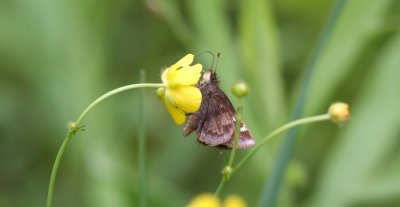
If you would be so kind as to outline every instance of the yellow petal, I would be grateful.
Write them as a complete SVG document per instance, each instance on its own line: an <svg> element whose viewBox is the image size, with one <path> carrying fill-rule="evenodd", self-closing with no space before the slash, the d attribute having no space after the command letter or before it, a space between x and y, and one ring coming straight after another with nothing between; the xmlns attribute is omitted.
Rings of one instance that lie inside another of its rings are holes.
<svg viewBox="0 0 400 207"><path fill-rule="evenodd" d="M188 54L185 56L176 63L176 65L181 66L181 67L188 66L193 62L194 56L193 54Z"/></svg>
<svg viewBox="0 0 400 207"><path fill-rule="evenodd" d="M180 85L195 85L198 81L201 75L202 65L200 64L195 64L197 65L186 67L185 67L178 69L175 73L175 77L174 75L173 81L179 84Z"/></svg>
<svg viewBox="0 0 400 207"><path fill-rule="evenodd" d="M164 99L164 103L167 109L167 110L177 125L183 124L185 120L186 117L184 112L180 109L175 107L168 102L168 101Z"/></svg>
<svg viewBox="0 0 400 207"><path fill-rule="evenodd" d="M179 68L181 67L175 64L173 65L172 65L164 70L161 77L163 83L169 83L167 82L173 79L178 68Z"/></svg>
<svg viewBox="0 0 400 207"><path fill-rule="evenodd" d="M167 89L164 94L163 100L175 108L177 108L177 106L172 96L171 95L171 90Z"/></svg>
<svg viewBox="0 0 400 207"><path fill-rule="evenodd" d="M195 87L191 86L181 86L173 89L169 90L169 92L178 108L182 109L185 112L189 113L194 112L198 110L200 106L202 98L202 95L199 89Z"/></svg>
<svg viewBox="0 0 400 207"><path fill-rule="evenodd" d="M212 194L208 193L204 193L199 195L198 195L192 199L192 200L187 207L220 207L220 201Z"/></svg>
<svg viewBox="0 0 400 207"><path fill-rule="evenodd" d="M247 206L243 198L237 195L231 195L229 196L225 199L223 207L247 207Z"/></svg>
<svg viewBox="0 0 400 207"><path fill-rule="evenodd" d="M167 72L168 68L164 70L163 71L161 77L162 82L165 83L166 83L167 79Z"/></svg>

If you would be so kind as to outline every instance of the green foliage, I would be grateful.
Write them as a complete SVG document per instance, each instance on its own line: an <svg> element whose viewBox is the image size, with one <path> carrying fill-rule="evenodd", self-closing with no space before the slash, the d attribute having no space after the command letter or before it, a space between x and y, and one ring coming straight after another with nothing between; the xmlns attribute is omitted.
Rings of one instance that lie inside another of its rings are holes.
<svg viewBox="0 0 400 207"><path fill-rule="evenodd" d="M258 142L278 126L287 122L304 76L304 70L332 5L332 1L261 1L257 0L243 1L173 1L152 0L142 1L93 1L7 0L0 3L0 206L44 206L51 169L58 149L67 131L66 123L74 120L90 102L105 92L123 85L139 82L140 69L145 69L147 82L160 82L160 70L189 52L198 53L208 50L221 53L217 70L222 88L235 104L235 99L228 89L241 78L249 85L250 93L244 100L244 119ZM350 104L352 115L348 123L340 128L330 123L316 124L302 129L295 148L295 155L285 177L279 199L279 206L369 206L400 206L399 130L400 120L399 66L400 62L399 3L395 0L351 0L346 6L313 75L306 105L306 116L324 113L332 102L341 100ZM83 120L85 131L78 133L67 148L60 167L55 187L54 206L137 206L139 196L139 175L137 156L139 118L138 107L139 91L122 94L101 104ZM181 126L176 126L151 88L145 93L146 159L148 185L147 192L149 206L183 206L195 195L202 192L214 192L220 180L224 159L219 150L197 144L193 136L183 139ZM280 141L276 140L260 150L252 160L231 178L226 194L234 193L242 195L250 206L255 206L266 178L271 169ZM200 54L199 59L206 69L211 66L212 58ZM237 160L245 153L238 150Z"/></svg>

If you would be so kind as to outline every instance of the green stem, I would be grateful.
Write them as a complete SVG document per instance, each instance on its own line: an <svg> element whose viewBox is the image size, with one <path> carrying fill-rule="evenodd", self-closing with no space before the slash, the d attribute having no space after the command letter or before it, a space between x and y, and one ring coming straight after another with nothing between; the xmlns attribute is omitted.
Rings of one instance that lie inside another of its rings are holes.
<svg viewBox="0 0 400 207"><path fill-rule="evenodd" d="M239 98L238 102L238 106L236 114L236 124L235 128L234 143L230 156L228 163L228 166L232 166L234 161L235 156L237 149L238 141L240 133L240 128L242 116L242 108L240 98Z"/></svg>
<svg viewBox="0 0 400 207"><path fill-rule="evenodd" d="M329 114L321 114L323 115L318 115L301 119L295 120L284 125L275 130L269 134L257 145L240 160L238 164L234 167L230 173L230 177L231 176L239 170L256 152L270 140L286 130L301 125L310 123L323 121L330 120L330 118ZM223 191L226 185L229 181L230 180L225 177L227 176L223 176L217 189L215 194L218 198L219 197Z"/></svg>
<svg viewBox="0 0 400 207"><path fill-rule="evenodd" d="M327 21L319 38L310 60L306 68L305 73L304 80L300 90L299 97L296 103L295 110L293 116L293 120L297 119L302 116L303 111L305 107L306 102L310 87L312 77L316 68L318 61L320 61L322 55L326 47L333 32L333 30L347 1L348 0L335 0L334 4ZM265 182L264 188L260 196L260 201L258 206L266 206L271 207L276 206L276 203L280 188L282 184L283 176L289 162L292 156L297 136L297 130L294 129L289 131L284 138L275 163Z"/></svg>
<svg viewBox="0 0 400 207"><path fill-rule="evenodd" d="M241 100L239 97L238 102L238 106L236 114L236 124L235 129L234 142L231 153L230 154L229 160L226 166L224 167L223 172L223 177L215 193L215 196L220 197L222 192L229 181L232 174L232 167L237 149L239 137L240 135L240 129L242 117L242 111Z"/></svg>
<svg viewBox="0 0 400 207"><path fill-rule="evenodd" d="M221 180L215 193L215 195L218 199L221 195L221 194L223 191L226 185L229 181L227 180L225 176L223 176Z"/></svg>
<svg viewBox="0 0 400 207"><path fill-rule="evenodd" d="M72 138L74 133L71 131L69 131L60 148L56 157L52 170L50 180L48 191L47 202L47 207L51 207L52 205L53 196L54 186L55 180L61 159L66 147L68 143L71 139Z"/></svg>
<svg viewBox="0 0 400 207"><path fill-rule="evenodd" d="M91 103L81 114L78 118L76 122L76 124L78 124L79 125L81 121L86 115L93 107L101 102L107 98L115 94L125 91L138 88L154 88L165 87L165 84L155 83L142 83L138 84L134 84L128 85L112 90L101 96Z"/></svg>
<svg viewBox="0 0 400 207"><path fill-rule="evenodd" d="M301 119L295 120L284 125L275 130L268 135L256 146L248 153L243 157L241 161L237 164L233 170L233 172L235 172L243 166L257 151L271 139L284 131L297 126L304 124L329 120L330 118L329 114L321 114L323 115L318 115L310 117L303 118Z"/></svg>
<svg viewBox="0 0 400 207"><path fill-rule="evenodd" d="M75 123L78 127L79 129L80 123L81 121L92 108L104 100L118 93L129 90L139 88L154 88L165 87L165 85L163 84L149 83L143 83L139 84L133 84L121 87L108 92L98 98L89 105L80 115ZM52 170L49 185L47 199L47 207L51 207L52 205L53 195L55 180L62 156L64 152L66 147L69 142L77 132L77 131L76 127L75 129L70 129L61 146L57 154Z"/></svg>
<svg viewBox="0 0 400 207"><path fill-rule="evenodd" d="M142 207L146 207L146 198L147 188L146 183L147 181L146 176L145 149L146 146L145 133L144 108L145 105L144 100L144 95L145 90L143 89L142 89L140 94L139 103L139 124L138 145L138 154L139 176L139 206ZM144 82L145 80L145 71L141 70L140 76L141 80L139 81Z"/></svg>

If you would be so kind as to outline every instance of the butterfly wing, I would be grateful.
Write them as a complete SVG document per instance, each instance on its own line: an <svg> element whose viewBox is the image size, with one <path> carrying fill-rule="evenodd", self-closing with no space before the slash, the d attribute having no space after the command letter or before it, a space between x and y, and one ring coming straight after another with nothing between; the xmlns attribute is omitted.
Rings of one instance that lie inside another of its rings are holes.
<svg viewBox="0 0 400 207"><path fill-rule="evenodd" d="M208 103L203 111L202 118L199 123L197 130L198 141L208 145L215 146L220 145L230 140L234 133L235 127L235 123L234 119L235 115L235 110L229 100L223 92L218 88L217 88L215 92L209 94Z"/></svg>
<svg viewBox="0 0 400 207"><path fill-rule="evenodd" d="M247 148L251 147L255 145L255 142L250 132L246 126L243 122L241 122L240 131L240 136L238 140L238 148ZM234 138L233 136L230 140L223 144L225 146L229 148L233 148L234 142ZM236 122L235 123L236 125Z"/></svg>
<svg viewBox="0 0 400 207"><path fill-rule="evenodd" d="M188 116L188 120L185 127L184 128L183 134L185 137L192 133L192 132L197 130L199 126L199 122L204 122L204 119L206 115L206 113L205 113L208 107L208 103L209 102L205 101L204 94L203 95L203 100L200 107L198 111L189 115Z"/></svg>
<svg viewBox="0 0 400 207"><path fill-rule="evenodd" d="M235 118L236 112L232 104L224 92L219 88L216 74L210 70L203 75L203 80L199 85L202 95L202 102L199 110L192 114L188 115L188 121L184 129L183 135L187 137L191 132L196 131L198 141L204 144L214 146L220 146L229 148L233 147L236 122ZM242 121L240 131L240 136L238 142L238 148L247 148L255 145L255 142L248 129Z"/></svg>

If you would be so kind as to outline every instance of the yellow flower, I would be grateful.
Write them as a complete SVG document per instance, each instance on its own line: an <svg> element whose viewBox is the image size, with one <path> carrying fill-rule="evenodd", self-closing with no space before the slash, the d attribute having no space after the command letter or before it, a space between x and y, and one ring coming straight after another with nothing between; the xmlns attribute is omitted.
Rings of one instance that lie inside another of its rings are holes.
<svg viewBox="0 0 400 207"><path fill-rule="evenodd" d="M194 198L193 198L189 205L186 207L221 207L221 203L220 203L219 199L212 194L210 193L203 193L198 195Z"/></svg>
<svg viewBox="0 0 400 207"><path fill-rule="evenodd" d="M225 199L224 204L223 206L226 207L245 207L247 206L246 203L243 198L237 195L231 195L229 196Z"/></svg>
<svg viewBox="0 0 400 207"><path fill-rule="evenodd" d="M243 198L237 195L231 195L227 197L222 206L220 201L217 197L210 193L202 193L193 198L192 200L187 207L247 207L246 203Z"/></svg>
<svg viewBox="0 0 400 207"><path fill-rule="evenodd" d="M172 65L163 71L161 78L163 82L166 86L165 88L159 88L157 91L157 95L160 97L176 124L180 124L184 123L186 117L184 113L191 113L196 112L199 108L201 103L202 97L200 90L194 86L198 82L201 75L202 68L202 64L197 64L190 66L194 59L194 55L188 54L176 63Z"/></svg>

